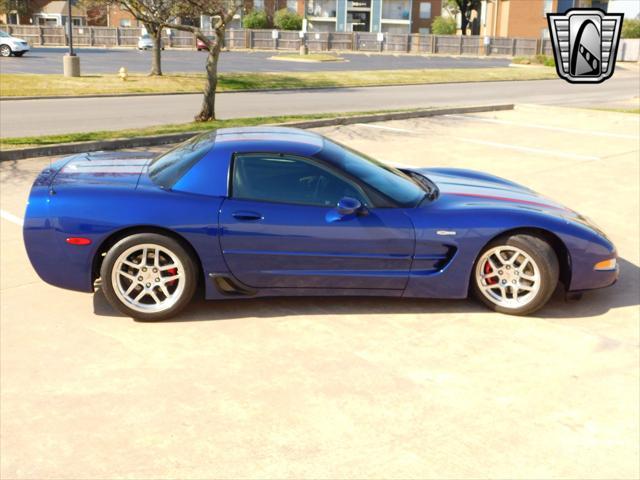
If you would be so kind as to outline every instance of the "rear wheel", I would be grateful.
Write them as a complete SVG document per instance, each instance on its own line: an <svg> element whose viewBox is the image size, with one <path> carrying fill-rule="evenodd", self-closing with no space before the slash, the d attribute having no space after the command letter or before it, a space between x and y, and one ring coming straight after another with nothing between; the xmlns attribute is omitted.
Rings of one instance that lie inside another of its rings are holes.
<svg viewBox="0 0 640 480"><path fill-rule="evenodd" d="M197 282L197 266L190 254L173 238L157 234L144 233L128 236L117 243L108 251L101 268L101 277L105 296L112 306L127 315L140 320L152 321L165 319L175 315L185 308L193 296Z"/></svg>
<svg viewBox="0 0 640 480"><path fill-rule="evenodd" d="M0 45L0 56L4 57L8 57L10 56L12 52L10 47L7 45Z"/></svg>
<svg viewBox="0 0 640 480"><path fill-rule="evenodd" d="M516 315L525 315L533 313L546 304L557 286L559 275L559 263L553 248L545 241L535 236L522 234L498 238L489 244L479 256L475 264L472 285L472 289L476 297L490 308L498 312Z"/></svg>

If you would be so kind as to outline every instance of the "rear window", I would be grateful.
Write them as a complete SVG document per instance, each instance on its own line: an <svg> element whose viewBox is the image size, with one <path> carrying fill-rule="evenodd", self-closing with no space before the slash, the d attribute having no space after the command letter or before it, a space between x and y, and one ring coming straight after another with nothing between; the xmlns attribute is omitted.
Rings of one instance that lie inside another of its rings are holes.
<svg viewBox="0 0 640 480"><path fill-rule="evenodd" d="M215 140L215 132L196 136L190 139L152 161L149 167L148 174L152 181L163 188L170 188L182 178L186 173L192 167L207 154L214 144Z"/></svg>

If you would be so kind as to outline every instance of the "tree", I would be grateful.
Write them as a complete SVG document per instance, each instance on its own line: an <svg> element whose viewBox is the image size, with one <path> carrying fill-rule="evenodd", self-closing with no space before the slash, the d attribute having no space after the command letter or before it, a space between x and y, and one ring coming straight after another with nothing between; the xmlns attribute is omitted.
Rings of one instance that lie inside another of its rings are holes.
<svg viewBox="0 0 640 480"><path fill-rule="evenodd" d="M224 42L226 28L233 19L235 15L241 8L246 10L248 0L180 0L175 3L177 7L177 15L192 17L204 15L210 17L213 31L211 36L204 33L200 27L192 25L184 25L176 22L167 24L167 27L178 30L191 32L206 47L208 54L206 65L206 75L203 100L200 112L195 117L195 121L201 122L215 120L215 96L217 85L217 75L219 55Z"/></svg>
<svg viewBox="0 0 640 480"><path fill-rule="evenodd" d="M436 35L455 35L457 29L456 20L451 17L446 17L438 16L434 18L432 25L432 33Z"/></svg>
<svg viewBox="0 0 640 480"><path fill-rule="evenodd" d="M243 17L242 22L243 27L247 29L263 29L268 28L269 24L268 16L264 10L252 10Z"/></svg>
<svg viewBox="0 0 640 480"><path fill-rule="evenodd" d="M461 18L461 31L462 35L466 35L467 29L471 23L471 15L474 10L479 15L481 7L481 0L446 0L445 8L454 15L460 14Z"/></svg>
<svg viewBox="0 0 640 480"><path fill-rule="evenodd" d="M295 12L285 8L279 10L275 13L274 20L274 26L279 29L284 30L301 30L303 21L302 17Z"/></svg>
<svg viewBox="0 0 640 480"><path fill-rule="evenodd" d="M135 18L143 24L147 32L151 36L153 43L153 53L151 69L149 75L154 76L162 76L161 60L162 40L162 30L167 23L173 18L175 7L175 2L171 0L83 0L84 5L88 7L95 7L108 8L116 5L132 14Z"/></svg>
<svg viewBox="0 0 640 480"><path fill-rule="evenodd" d="M28 12L27 4L27 0L0 0L0 14L7 14L15 12L19 15L26 15Z"/></svg>
<svg viewBox="0 0 640 480"><path fill-rule="evenodd" d="M623 23L622 30L622 38L630 38L628 39L636 38L640 38L640 19L625 19Z"/></svg>
<svg viewBox="0 0 640 480"><path fill-rule="evenodd" d="M161 62L162 38L162 29L170 20L173 16L174 10L174 2L170 0L119 0L119 2L124 9L129 11L135 18L142 22L153 41L153 50L152 65L150 75L162 75Z"/></svg>

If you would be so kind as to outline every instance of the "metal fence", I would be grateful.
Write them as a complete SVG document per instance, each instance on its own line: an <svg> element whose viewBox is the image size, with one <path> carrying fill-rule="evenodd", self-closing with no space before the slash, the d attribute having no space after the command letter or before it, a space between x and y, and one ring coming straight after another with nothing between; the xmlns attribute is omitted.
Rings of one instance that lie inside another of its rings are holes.
<svg viewBox="0 0 640 480"><path fill-rule="evenodd" d="M380 37L377 33L359 32L348 33L342 32L309 32L303 36L297 31L279 31L276 38L271 30L232 29L226 31L225 46L231 49L244 49L297 51L304 41L311 52L336 51L387 52L396 53L421 53L455 55L503 55L507 56L545 54L552 55L551 41L527 38L502 38L490 37L488 46L484 44L484 36L456 36L384 33ZM130 27L74 27L73 33L74 41L78 46L119 47L135 47L142 32L142 28ZM11 34L25 39L33 46L67 46L67 35L64 27L9 25L5 27ZM172 48L196 48L196 38L189 32L174 30L170 33L163 32L164 46Z"/></svg>

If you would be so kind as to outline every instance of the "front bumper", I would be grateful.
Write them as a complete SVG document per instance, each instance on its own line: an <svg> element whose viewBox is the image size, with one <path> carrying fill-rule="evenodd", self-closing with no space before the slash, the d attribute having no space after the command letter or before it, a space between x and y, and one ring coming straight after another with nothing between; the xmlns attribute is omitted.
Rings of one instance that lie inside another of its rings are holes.
<svg viewBox="0 0 640 480"><path fill-rule="evenodd" d="M30 49L29 45L25 43L15 43L17 44L10 45L11 51L15 53L19 53L28 52Z"/></svg>

